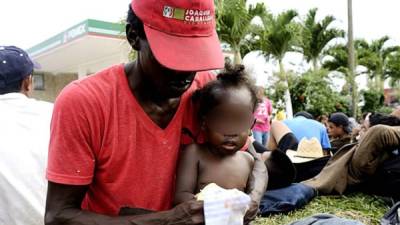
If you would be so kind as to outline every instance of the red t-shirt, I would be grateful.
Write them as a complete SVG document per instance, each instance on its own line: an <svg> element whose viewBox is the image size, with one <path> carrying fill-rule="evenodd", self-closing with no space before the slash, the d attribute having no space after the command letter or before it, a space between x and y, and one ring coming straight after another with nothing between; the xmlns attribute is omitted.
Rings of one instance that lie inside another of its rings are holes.
<svg viewBox="0 0 400 225"><path fill-rule="evenodd" d="M182 139L182 133L183 125L194 133L198 126L193 116L194 112L190 99L192 92L212 79L213 75L207 72L198 73L190 89L184 93L176 113L167 127L163 129L156 125L143 110L131 92L129 88L123 65L116 65L94 75L74 82L66 87L57 99L54 109L51 126L51 133L47 173L47 179L52 182L71 185L89 185L89 189L82 203L82 208L98 213L110 215L117 215L121 207L136 207L154 210L166 210L171 208L174 190L176 166L180 145L184 142L188 143L191 139Z"/></svg>

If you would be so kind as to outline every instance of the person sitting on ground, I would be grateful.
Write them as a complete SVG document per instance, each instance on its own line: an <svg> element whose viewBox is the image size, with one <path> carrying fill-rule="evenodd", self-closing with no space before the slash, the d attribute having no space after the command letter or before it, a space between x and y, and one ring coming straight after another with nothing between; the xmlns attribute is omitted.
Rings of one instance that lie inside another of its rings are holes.
<svg viewBox="0 0 400 225"><path fill-rule="evenodd" d="M326 115L321 115L317 117L317 121L324 125L328 130L328 125L329 127L328 123L329 117Z"/></svg>
<svg viewBox="0 0 400 225"><path fill-rule="evenodd" d="M382 164L377 167L376 172L370 177L365 181L354 187L354 190L361 191L371 194L391 197L395 199L400 200L400 194L398 190L400 190L400 173L398 172L400 168L400 146L395 146L394 150L390 153L390 146L386 154L384 155L388 155L388 158L384 160ZM397 129L400 124L400 119L396 116L392 114L388 115L379 113L374 113L369 116L369 128L373 130L375 126L380 125L385 125L390 126ZM391 137L392 141L400 135L399 128L396 136Z"/></svg>
<svg viewBox="0 0 400 225"><path fill-rule="evenodd" d="M382 125L395 126L399 126L395 124L399 124L400 118L392 114L386 115L386 114L371 112L373 113L369 112L363 114L363 118L360 126L352 131L352 142L358 142L360 139L366 132L369 128L375 125L381 124Z"/></svg>
<svg viewBox="0 0 400 225"><path fill-rule="evenodd" d="M333 154L343 146L350 143L351 141L351 131L349 118L343 113L337 112L339 113L332 113L328 121L328 132L331 138L330 142L331 144L331 151Z"/></svg>
<svg viewBox="0 0 400 225"><path fill-rule="evenodd" d="M367 112L363 113L362 117L358 126L352 128L352 134L351 132L352 139L352 143L357 143L360 138L360 136L362 136L370 126L369 123L369 117L371 114L370 112Z"/></svg>
<svg viewBox="0 0 400 225"><path fill-rule="evenodd" d="M394 126L400 126L400 118L399 118L396 116L391 114L389 115L384 114L380 113L374 113L369 116L369 128L379 124L383 125Z"/></svg>
<svg viewBox="0 0 400 225"><path fill-rule="evenodd" d="M299 142L297 138L289 127L282 121L277 120L273 120L271 124L271 129L269 138L267 146L267 150L274 150L278 149L284 152L289 149L294 150L296 150ZM261 159L265 160L265 156L268 154L263 154Z"/></svg>
<svg viewBox="0 0 400 225"><path fill-rule="evenodd" d="M331 158L319 174L313 178L302 182L316 189L322 194L341 194L348 189L359 185L375 176L378 169L383 165L386 160L390 159L400 146L400 121L396 116L377 114L368 114L364 122L365 132L360 133L359 142L344 146L334 155Z"/></svg>
<svg viewBox="0 0 400 225"><path fill-rule="evenodd" d="M248 191L247 187L250 174L253 168L254 160L252 156L245 151L241 151L246 144L252 127L255 121L253 114L256 108L258 101L256 94L256 88L248 78L243 66L237 66L233 69L228 69L224 72L219 74L217 80L211 82L201 89L195 92L193 99L195 105L198 105L198 116L201 123L202 133L204 136L204 140L202 144L192 144L187 146L181 153L178 165L177 176L177 182L174 203L176 205L194 199L196 194L207 185L211 183L215 183L221 187L227 189L231 189L235 188L244 192Z"/></svg>
<svg viewBox="0 0 400 225"><path fill-rule="evenodd" d="M308 112L303 111L295 114L293 119L288 119L283 121L294 135L297 138L297 142L301 141L301 139L305 137L305 138L310 139L314 136L320 142L325 153L328 152L331 147L326 127L312 118L314 117ZM277 145L277 143L272 141L271 145L267 144L267 149L271 150L275 149L272 147ZM297 146L294 146L295 148L291 150L297 149ZM270 142L271 140L267 141Z"/></svg>
<svg viewBox="0 0 400 225"><path fill-rule="evenodd" d="M268 144L268 149L273 151L281 151L285 153L289 150L297 150L299 142L295 135L285 123L281 121L274 120L271 125L270 138ZM306 165L302 163L293 163L292 166L294 166L296 171L295 181L298 182L311 178L318 174L322 169L329 158L329 156L325 156L317 160L313 160L311 164L309 163ZM261 158L265 161L267 161L271 151L267 151L262 154ZM269 182L274 180L273 176L269 176Z"/></svg>
<svg viewBox="0 0 400 225"><path fill-rule="evenodd" d="M393 120L395 117L389 120L383 117L379 117L382 119L376 120L368 121L369 126L365 133L360 136L360 142L344 146L323 165L316 169L313 173L319 171L316 176L301 182L316 189L322 194L328 194L337 193L342 194L349 187L353 187L365 181L374 176L376 171L386 160L390 158L394 151L400 147L400 121ZM275 143L270 149L278 148L285 152L288 149L296 149L298 143L290 129L283 123L279 121L272 121L270 137L271 142L270 146ZM263 154L262 158L265 159L267 155Z"/></svg>
<svg viewBox="0 0 400 225"><path fill-rule="evenodd" d="M400 106L397 106L392 112L390 115L395 116L399 118L400 118Z"/></svg>

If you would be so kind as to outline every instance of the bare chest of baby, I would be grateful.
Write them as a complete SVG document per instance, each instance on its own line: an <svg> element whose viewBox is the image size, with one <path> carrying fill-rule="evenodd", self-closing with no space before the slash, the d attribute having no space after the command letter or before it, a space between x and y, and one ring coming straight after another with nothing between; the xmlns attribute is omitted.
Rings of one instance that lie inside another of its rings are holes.
<svg viewBox="0 0 400 225"><path fill-rule="evenodd" d="M232 155L222 156L217 156L209 152L202 154L199 161L199 170L197 188L197 193L208 184L211 183L215 183L221 187L227 189L231 189L235 188L241 191L246 191L246 188L249 177L252 170L254 161L249 153L240 151L238 151Z"/></svg>

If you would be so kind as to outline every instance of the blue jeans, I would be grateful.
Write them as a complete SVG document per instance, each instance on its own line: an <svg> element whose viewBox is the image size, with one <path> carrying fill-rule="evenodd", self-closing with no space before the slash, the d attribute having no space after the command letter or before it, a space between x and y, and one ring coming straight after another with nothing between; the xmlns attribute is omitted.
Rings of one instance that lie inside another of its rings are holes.
<svg viewBox="0 0 400 225"><path fill-rule="evenodd" d="M284 188L269 190L265 192L261 200L259 208L262 216L267 216L278 213L286 213L302 207L307 204L316 196L317 192L312 188L308 186L298 183L294 183L289 186Z"/></svg>
<svg viewBox="0 0 400 225"><path fill-rule="evenodd" d="M266 146L269 135L269 132L265 132L255 131L254 130L252 131L254 139L258 142L262 144L264 146Z"/></svg>

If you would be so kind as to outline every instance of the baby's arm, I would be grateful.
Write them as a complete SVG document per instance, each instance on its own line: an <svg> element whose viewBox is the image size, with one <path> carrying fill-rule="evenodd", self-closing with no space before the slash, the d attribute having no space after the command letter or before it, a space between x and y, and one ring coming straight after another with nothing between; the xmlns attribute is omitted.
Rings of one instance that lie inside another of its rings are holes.
<svg viewBox="0 0 400 225"><path fill-rule="evenodd" d="M174 205L194 199L196 193L193 193L196 191L198 174L199 163L199 159L198 150L199 146L196 144L192 144L185 147L181 152L179 158L176 179L176 188L175 192Z"/></svg>
<svg viewBox="0 0 400 225"><path fill-rule="evenodd" d="M246 184L247 183L245 192L247 193L249 190L249 182L252 170L253 170L254 163L255 161L253 157L250 153L246 152L241 152L243 156L244 160L244 164L245 162L247 166L248 164L248 170L249 168L248 172L249 171L247 180Z"/></svg>

